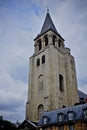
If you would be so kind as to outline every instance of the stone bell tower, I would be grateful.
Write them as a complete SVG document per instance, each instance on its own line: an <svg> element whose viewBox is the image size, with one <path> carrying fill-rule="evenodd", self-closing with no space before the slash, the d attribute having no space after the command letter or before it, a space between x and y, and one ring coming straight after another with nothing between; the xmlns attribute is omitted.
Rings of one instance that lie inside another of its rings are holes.
<svg viewBox="0 0 87 130"><path fill-rule="evenodd" d="M32 121L38 121L44 111L48 111L65 107L71 106L78 102L78 98L77 83L76 74L74 57L71 55L70 50L70 49L65 47L63 38L57 31L52 20L48 9L45 20L40 33L34 40L34 46L35 50L33 55L30 57L29 66L29 75L28 94L28 100L26 104L26 119L28 119Z"/></svg>

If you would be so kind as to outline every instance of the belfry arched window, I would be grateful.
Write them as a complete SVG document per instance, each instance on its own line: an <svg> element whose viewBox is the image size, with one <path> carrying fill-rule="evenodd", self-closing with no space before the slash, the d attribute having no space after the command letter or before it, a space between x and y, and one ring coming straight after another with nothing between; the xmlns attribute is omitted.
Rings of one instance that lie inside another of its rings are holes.
<svg viewBox="0 0 87 130"><path fill-rule="evenodd" d="M56 37L57 36L53 35L53 45L55 45Z"/></svg>
<svg viewBox="0 0 87 130"><path fill-rule="evenodd" d="M43 37L45 38L45 46L48 46L48 37L47 36Z"/></svg>
<svg viewBox="0 0 87 130"><path fill-rule="evenodd" d="M46 63L45 62L45 55L43 55L42 58L42 64Z"/></svg>
<svg viewBox="0 0 87 130"><path fill-rule="evenodd" d="M59 38L58 43L58 47L62 46L61 45L61 40Z"/></svg>
<svg viewBox="0 0 87 130"><path fill-rule="evenodd" d="M40 119L44 111L44 108L42 104L41 103L38 107L38 118Z"/></svg>
<svg viewBox="0 0 87 130"><path fill-rule="evenodd" d="M38 41L39 51L40 51L42 47L42 45L41 40Z"/></svg>
<svg viewBox="0 0 87 130"><path fill-rule="evenodd" d="M64 84L63 77L60 73L59 76L59 88L62 93L64 90Z"/></svg>

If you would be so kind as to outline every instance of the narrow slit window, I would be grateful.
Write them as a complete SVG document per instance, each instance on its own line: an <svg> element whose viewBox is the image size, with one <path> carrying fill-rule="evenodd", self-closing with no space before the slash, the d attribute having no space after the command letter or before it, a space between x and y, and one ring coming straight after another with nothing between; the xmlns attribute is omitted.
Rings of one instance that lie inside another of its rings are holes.
<svg viewBox="0 0 87 130"><path fill-rule="evenodd" d="M63 82L63 77L60 73L59 75L59 88L61 92L64 92L64 82L63 84L64 80Z"/></svg>

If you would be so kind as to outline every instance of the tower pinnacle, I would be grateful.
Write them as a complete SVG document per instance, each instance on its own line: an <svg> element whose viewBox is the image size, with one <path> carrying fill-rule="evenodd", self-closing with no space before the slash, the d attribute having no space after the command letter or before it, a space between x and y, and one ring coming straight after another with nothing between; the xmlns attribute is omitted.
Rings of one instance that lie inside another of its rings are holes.
<svg viewBox="0 0 87 130"><path fill-rule="evenodd" d="M49 9L47 5L47 13L49 13Z"/></svg>

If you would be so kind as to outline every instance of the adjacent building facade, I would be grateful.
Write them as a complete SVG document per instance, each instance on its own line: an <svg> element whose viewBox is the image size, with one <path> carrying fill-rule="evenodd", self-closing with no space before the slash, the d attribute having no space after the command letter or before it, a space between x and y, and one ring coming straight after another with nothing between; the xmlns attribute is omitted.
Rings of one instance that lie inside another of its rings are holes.
<svg viewBox="0 0 87 130"><path fill-rule="evenodd" d="M87 130L87 103L85 104L80 105L64 108L55 110L47 112L44 112L44 113L38 124L38 129L41 130Z"/></svg>
<svg viewBox="0 0 87 130"><path fill-rule="evenodd" d="M30 120L31 121L38 121L41 117L44 111L51 111L57 109L73 106L77 101L78 103L78 98L77 81L76 76L75 61L73 56L71 55L70 50L69 48L65 47L64 40L64 39L59 33L56 29L48 10L46 15L45 20L40 33L34 40L34 54L30 57L29 62L29 74L28 93L28 99L26 105L26 119Z"/></svg>

